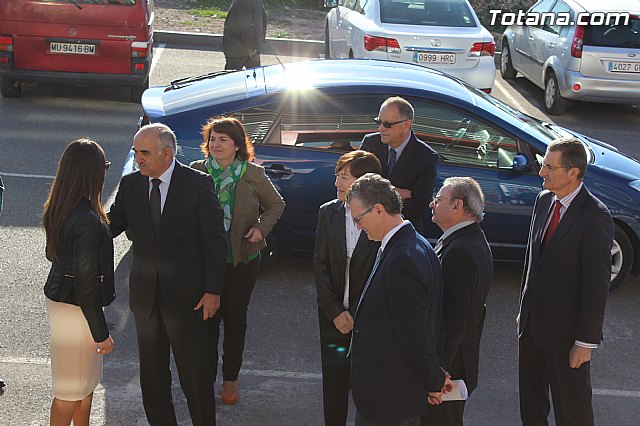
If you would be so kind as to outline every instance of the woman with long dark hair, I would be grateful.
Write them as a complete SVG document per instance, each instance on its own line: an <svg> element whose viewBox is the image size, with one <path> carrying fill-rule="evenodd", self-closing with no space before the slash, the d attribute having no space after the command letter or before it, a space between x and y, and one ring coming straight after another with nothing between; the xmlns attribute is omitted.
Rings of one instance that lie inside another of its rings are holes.
<svg viewBox="0 0 640 426"><path fill-rule="evenodd" d="M88 425L93 393L102 376L102 356L111 353L115 344L108 330L102 307L110 304L115 296L114 285L113 244L101 198L105 176L110 164L105 158L104 150L95 142L87 139L79 139L70 143L64 151L47 200L44 205L43 225L47 236L46 255L52 266L44 288L51 331L51 344L50 348L53 398L50 415L50 424L69 426L72 420L75 426Z"/></svg>

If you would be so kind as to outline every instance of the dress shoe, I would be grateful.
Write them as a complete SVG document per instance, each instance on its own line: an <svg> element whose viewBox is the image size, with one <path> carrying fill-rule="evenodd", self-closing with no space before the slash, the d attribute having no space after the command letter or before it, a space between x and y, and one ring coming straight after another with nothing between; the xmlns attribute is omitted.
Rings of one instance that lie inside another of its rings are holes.
<svg viewBox="0 0 640 426"><path fill-rule="evenodd" d="M232 405L236 403L238 399L238 384L237 380L233 381L223 381L222 398L222 402L227 405Z"/></svg>

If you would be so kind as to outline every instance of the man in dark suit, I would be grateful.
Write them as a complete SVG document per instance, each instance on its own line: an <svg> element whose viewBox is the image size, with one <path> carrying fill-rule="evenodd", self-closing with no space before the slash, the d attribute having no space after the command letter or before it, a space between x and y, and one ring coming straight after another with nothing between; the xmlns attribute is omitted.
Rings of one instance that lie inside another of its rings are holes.
<svg viewBox="0 0 640 426"><path fill-rule="evenodd" d="M492 254L480 224L484 214L484 196L478 183L470 177L450 177L445 180L442 187L430 204L432 211L432 221L441 228L444 233L435 246L435 251L442 263L444 286L443 323L441 330L440 345L445 367L453 379L463 379L469 395L476 388L478 380L479 354L480 344L486 310L485 301L490 285L493 273L493 263ZM448 401L445 403L429 408L428 414L421 419L422 425L446 426L463 425L463 418L465 401Z"/></svg>
<svg viewBox="0 0 640 426"><path fill-rule="evenodd" d="M379 132L366 135L363 139L361 149L372 152L377 156L381 163L381 175L391 181L403 200L403 216L413 224L414 228L423 235L423 221L428 205L433 193L438 155L434 150L425 143L417 138L412 130L414 115L413 105L401 97L391 97L382 104L376 122L379 127Z"/></svg>
<svg viewBox="0 0 640 426"><path fill-rule="evenodd" d="M267 15L261 0L232 0L224 25L223 36L223 51L226 61L225 70L239 70L259 67L261 62L260 52L266 38L267 26Z"/></svg>
<svg viewBox="0 0 640 426"><path fill-rule="evenodd" d="M317 295L321 348L323 393L323 406L325 426L346 426L349 400L350 361L345 355L349 346L353 324L352 313L359 299L362 289L373 266L380 243L369 240L353 221L350 210L345 205L345 198L348 189L357 178L367 173L380 173L380 163L374 154L359 150L343 154L335 165L337 198L320 206L314 253L314 272Z"/></svg>
<svg viewBox="0 0 640 426"><path fill-rule="evenodd" d="M443 388L449 390L452 384L441 367L437 352L437 345L442 305L442 274L439 260L430 245L400 214L402 203L399 195L389 181L375 174L366 174L354 182L347 195L347 201L355 222L367 235L370 240L381 241L379 253L355 310L351 350L352 364L352 393L357 410L355 426L412 426L420 424L419 416L427 413L427 399L440 399Z"/></svg>
<svg viewBox="0 0 640 426"><path fill-rule="evenodd" d="M140 129L133 139L135 158L140 170L122 178L116 198L109 212L110 226L114 237L125 231L132 244L133 257L130 276L130 306L135 318L140 362L140 380L145 411L150 425L177 425L171 394L171 374L169 366L170 348L173 352L181 385L186 397L193 425L215 425L215 403L213 391L213 381L208 361L206 320L213 317L219 306L226 258L226 241L223 225L223 216L211 177L183 165L175 160L176 140L172 130L161 124L151 124Z"/></svg>
<svg viewBox="0 0 640 426"><path fill-rule="evenodd" d="M593 349L601 342L603 321L611 274L611 250L614 233L612 217L606 207L586 189L582 181L587 167L586 149L579 140L572 138L555 140L548 147L540 168L544 190L537 196L531 225L521 290L520 309L518 317L519 347L519 387L521 419L524 425L546 425L550 407L548 393L551 388L556 424L589 426L594 424L591 398L590 361Z"/></svg>

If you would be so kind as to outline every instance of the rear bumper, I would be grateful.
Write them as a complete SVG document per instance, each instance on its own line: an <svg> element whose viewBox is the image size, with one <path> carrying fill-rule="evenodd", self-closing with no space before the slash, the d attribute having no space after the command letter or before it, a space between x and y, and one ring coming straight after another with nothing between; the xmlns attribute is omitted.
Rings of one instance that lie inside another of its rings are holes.
<svg viewBox="0 0 640 426"><path fill-rule="evenodd" d="M118 74L96 73L78 73L66 72L44 71L20 70L0 68L0 77L23 82L29 82L58 84L76 86L141 86L148 80L148 72L137 74Z"/></svg>
<svg viewBox="0 0 640 426"><path fill-rule="evenodd" d="M565 71L565 86L560 88L561 93L564 98L581 101L612 103L639 103L640 95L640 81L585 77L581 73L574 71ZM572 89L574 84L580 84L581 89L577 92Z"/></svg>

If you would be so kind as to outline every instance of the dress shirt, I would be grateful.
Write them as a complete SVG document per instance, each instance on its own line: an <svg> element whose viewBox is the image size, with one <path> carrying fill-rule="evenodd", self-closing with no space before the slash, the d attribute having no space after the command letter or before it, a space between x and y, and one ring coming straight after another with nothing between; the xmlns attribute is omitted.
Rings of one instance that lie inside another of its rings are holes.
<svg viewBox="0 0 640 426"><path fill-rule="evenodd" d="M450 236L450 235L458 230L475 223L476 222L472 220L468 220L456 224L448 228L439 239L443 241Z"/></svg>
<svg viewBox="0 0 640 426"><path fill-rule="evenodd" d="M383 253L386 246L389 241L393 236L397 232L404 226L411 223L411 222L407 220L403 220L403 222L390 230L383 238L381 243L380 252L381 253Z"/></svg>
<svg viewBox="0 0 640 426"><path fill-rule="evenodd" d="M175 158L171 164L168 168L162 175L157 178L161 180L159 187L161 199L161 213L164 207L168 192L173 172L175 167ZM148 189L149 193L149 197L150 197L153 186L152 182L153 178L149 176Z"/></svg>
<svg viewBox="0 0 640 426"><path fill-rule="evenodd" d="M402 144L395 148L393 148L390 146L388 146L388 150L393 149L396 151L396 165L402 153L406 147L411 137L411 133L407 138Z"/></svg>
<svg viewBox="0 0 640 426"><path fill-rule="evenodd" d="M556 201L560 202L562 206L560 209L560 222L571 203L575 198L583 187L583 183L579 183L581 184L573 191L561 199L554 195L552 205L554 205ZM575 340L575 345L580 347L593 349L597 349L598 345L596 344L588 343L577 340ZM551 220L552 216L550 214L545 226L545 230L543 234L543 239Z"/></svg>
<svg viewBox="0 0 640 426"><path fill-rule="evenodd" d="M345 309L349 309L349 281L350 263L352 255L361 233L361 229L358 229L353 220L350 208L345 204L345 213L346 235L346 253L347 257L346 261L345 280L345 286L343 298L343 306Z"/></svg>

